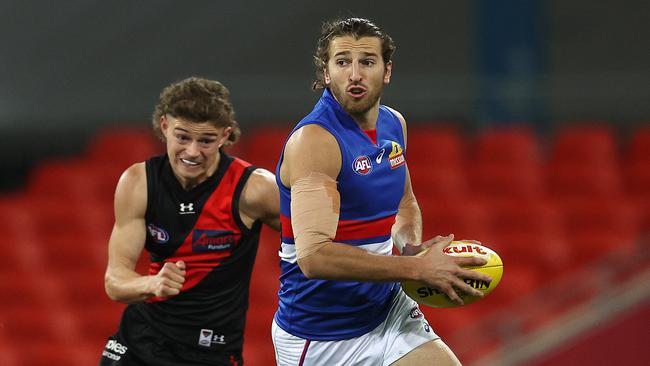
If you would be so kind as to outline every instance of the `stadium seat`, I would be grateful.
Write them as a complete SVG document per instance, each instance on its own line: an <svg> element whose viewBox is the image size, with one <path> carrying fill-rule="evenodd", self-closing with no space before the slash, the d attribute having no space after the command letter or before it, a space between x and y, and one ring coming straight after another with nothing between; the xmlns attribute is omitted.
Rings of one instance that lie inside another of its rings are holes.
<svg viewBox="0 0 650 366"><path fill-rule="evenodd" d="M67 200L80 200L90 202L99 202L112 204L113 195L117 182L125 167L109 162L97 162L80 158L60 159L47 160L38 164L30 173L27 184L29 194L35 197L55 197Z"/></svg>
<svg viewBox="0 0 650 366"><path fill-rule="evenodd" d="M645 126L639 128L634 132L632 136L626 152L626 160L635 162L639 162L643 161L648 162L650 161L650 126Z"/></svg>
<svg viewBox="0 0 650 366"><path fill-rule="evenodd" d="M452 127L446 126L436 126L421 124L417 125L415 124L410 126L408 131L406 157L409 165L409 169L416 170L414 169L424 170L448 166L463 167L465 160L465 145L463 138L458 130Z"/></svg>
<svg viewBox="0 0 650 366"><path fill-rule="evenodd" d="M627 193L632 197L640 212L642 229L645 232L650 232L650 127L637 129L632 137L625 155L625 167L626 189Z"/></svg>
<svg viewBox="0 0 650 366"><path fill-rule="evenodd" d="M77 366L96 365L99 361L103 344L95 344L87 342L83 338L77 339L73 342L54 338L54 339L43 340L37 339L28 340L21 344L13 340L8 344L13 348L15 357L13 363L5 366Z"/></svg>
<svg viewBox="0 0 650 366"><path fill-rule="evenodd" d="M469 198L461 199L441 199L435 200L420 200L418 202L422 211L423 223L423 240L427 240L437 235L441 235L454 234L456 240L467 239L472 239L490 243L493 237L488 221L489 213L489 208L484 205L482 201Z"/></svg>
<svg viewBox="0 0 650 366"><path fill-rule="evenodd" d="M555 203L561 211L561 221L567 235L566 240L572 247L575 263L579 264L588 262L598 257L614 251L632 251L640 234L639 215L637 208L633 203L622 199L601 199L590 198L581 200L560 200Z"/></svg>
<svg viewBox="0 0 650 366"><path fill-rule="evenodd" d="M77 235L77 238L99 238L103 240L108 238L112 227L113 219L112 207L108 205L98 205L97 203L78 200L68 200L58 197L48 197L40 198L30 196L21 201L27 211L33 233L43 238L51 236L61 237L68 235Z"/></svg>
<svg viewBox="0 0 650 366"><path fill-rule="evenodd" d="M545 274L541 273L538 269L525 262L517 262L513 263L504 263L504 274L500 283L496 289L485 299L480 301L489 301L500 304L502 307L506 307L526 296L540 289L548 280Z"/></svg>
<svg viewBox="0 0 650 366"><path fill-rule="evenodd" d="M432 308L425 305L420 305L420 309L435 333L446 339L451 336L457 331L471 324L480 318L481 314L477 311L482 305L478 304L472 304L465 307L449 308Z"/></svg>
<svg viewBox="0 0 650 366"><path fill-rule="evenodd" d="M527 164L519 166L505 164L487 163L472 164L471 175L467 178L473 193L482 198L489 201L499 201L503 199L536 199L545 195L544 174L539 164Z"/></svg>
<svg viewBox="0 0 650 366"><path fill-rule="evenodd" d="M556 163L572 163L580 165L589 164L600 165L604 164L617 163L619 160L619 152L616 143L616 137L612 128L604 123L594 122L575 125L561 129L557 133L551 148L551 160Z"/></svg>
<svg viewBox="0 0 650 366"><path fill-rule="evenodd" d="M591 197L604 198L615 198L619 197L623 194L622 183L622 175L619 169L618 165L614 165L604 162L600 165L595 162L586 162L582 163L574 162L567 163L552 162L546 167L547 186L549 194L559 199L587 198Z"/></svg>
<svg viewBox="0 0 650 366"><path fill-rule="evenodd" d="M106 342L108 337L117 331L122 313L125 305L114 302L112 302L104 295L106 303L93 302L86 305L80 303L70 309L76 312L76 320L81 334L83 334L85 339L99 347L103 346Z"/></svg>
<svg viewBox="0 0 650 366"><path fill-rule="evenodd" d="M272 127L261 127L247 132L246 139L246 149L242 152L240 157L245 160L256 166L264 168L274 173L285 141L288 137L292 127L287 124L279 124Z"/></svg>
<svg viewBox="0 0 650 366"><path fill-rule="evenodd" d="M464 196L469 194L467 179L462 166L450 165L441 165L428 167L424 165L419 165L413 166L409 165L409 171L413 190L415 195L418 200L445 198Z"/></svg>
<svg viewBox="0 0 650 366"><path fill-rule="evenodd" d="M134 163L143 161L154 155L161 154L164 150L164 146L154 135L152 129L148 128L120 127L113 127L98 131L92 139L87 147L86 154L91 161L100 164L108 164L117 165L124 169Z"/></svg>
<svg viewBox="0 0 650 366"><path fill-rule="evenodd" d="M524 127L508 128L494 129L483 132L477 137L477 141L470 154L473 160L481 164L495 164L518 167L529 165L538 165L541 159L540 150L534 131L530 128Z"/></svg>
<svg viewBox="0 0 650 366"><path fill-rule="evenodd" d="M549 193L559 199L582 199L591 197L606 198L620 197L623 191L620 156L616 143L616 137L611 127L604 124L595 122L590 124L583 124L567 127L558 131L552 144L550 157L545 168L548 188Z"/></svg>
<svg viewBox="0 0 650 366"><path fill-rule="evenodd" d="M538 271L555 276L562 272L570 269L573 254L571 248L567 243L565 234L561 219L561 212L553 205L542 199L535 200L503 200L490 206L490 223L494 238L494 243L484 243L489 247L497 251L500 255L504 263L526 263Z"/></svg>

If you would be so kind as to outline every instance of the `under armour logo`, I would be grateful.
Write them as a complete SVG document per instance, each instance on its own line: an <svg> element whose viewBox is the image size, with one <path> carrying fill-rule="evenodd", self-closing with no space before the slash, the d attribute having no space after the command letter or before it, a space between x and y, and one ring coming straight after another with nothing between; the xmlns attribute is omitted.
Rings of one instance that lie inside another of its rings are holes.
<svg viewBox="0 0 650 366"><path fill-rule="evenodd" d="M218 344L226 344L225 339L225 335L214 335L213 338L212 342Z"/></svg>
<svg viewBox="0 0 650 366"><path fill-rule="evenodd" d="M196 213L194 211L193 203L183 204L185 203L180 203L180 209L179 213L182 214L192 214Z"/></svg>

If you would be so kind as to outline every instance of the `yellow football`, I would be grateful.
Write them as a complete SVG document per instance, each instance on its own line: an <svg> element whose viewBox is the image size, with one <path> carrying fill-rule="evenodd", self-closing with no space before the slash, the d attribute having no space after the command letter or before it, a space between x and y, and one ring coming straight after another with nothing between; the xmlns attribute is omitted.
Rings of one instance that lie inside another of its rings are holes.
<svg viewBox="0 0 650 366"><path fill-rule="evenodd" d="M462 257L470 256L483 258L487 260L486 264L482 266L472 267L466 267L466 269L485 274L491 277L492 281L489 283L483 281L469 280L465 280L466 283L482 292L485 296L491 293L499 283L503 274L503 264L501 259L496 252L482 245L470 242L456 241L452 241L452 243L442 250L448 255ZM418 281L405 281L401 284L404 292L411 298L420 304L438 308L446 308L459 306L458 304L450 300L446 294L423 283ZM475 302L482 298L466 294L461 291L457 291L458 295L463 299L465 305ZM418 254L422 255L428 251L428 249Z"/></svg>

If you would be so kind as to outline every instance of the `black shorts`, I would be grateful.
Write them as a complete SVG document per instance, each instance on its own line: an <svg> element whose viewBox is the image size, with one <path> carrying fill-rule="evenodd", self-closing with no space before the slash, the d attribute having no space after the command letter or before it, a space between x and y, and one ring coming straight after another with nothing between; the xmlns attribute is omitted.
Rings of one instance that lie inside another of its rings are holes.
<svg viewBox="0 0 650 366"><path fill-rule="evenodd" d="M148 324L139 322L129 322L123 317L118 332L111 336L108 340L101 355L100 366L233 366L243 366L241 352L220 352L213 350L205 350L178 343L162 335Z"/></svg>

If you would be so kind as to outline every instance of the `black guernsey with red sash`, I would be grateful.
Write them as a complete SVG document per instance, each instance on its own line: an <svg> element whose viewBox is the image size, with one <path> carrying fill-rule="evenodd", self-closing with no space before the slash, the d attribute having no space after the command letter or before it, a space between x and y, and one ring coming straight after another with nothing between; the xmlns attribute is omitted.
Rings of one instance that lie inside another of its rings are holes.
<svg viewBox="0 0 650 366"><path fill-rule="evenodd" d="M180 294L167 299L153 298L144 303L129 305L125 310L117 337L134 355L141 354L139 343L149 343L140 339L144 330L166 340L167 344L176 346L182 362L240 365L251 274L259 241L261 223L257 220L251 229L246 228L239 214L239 199L244 186L254 167L242 160L231 157L222 152L216 172L205 181L188 191L184 190L174 175L166 155L146 160L148 199L145 220L147 235L145 246L151 256L150 275L155 275L166 262L184 261L186 265L186 278Z"/></svg>

